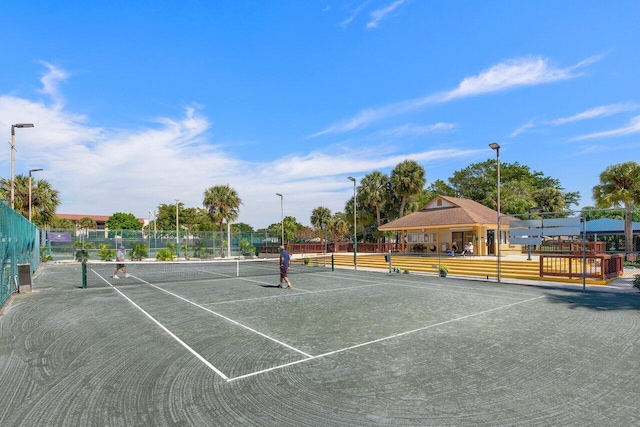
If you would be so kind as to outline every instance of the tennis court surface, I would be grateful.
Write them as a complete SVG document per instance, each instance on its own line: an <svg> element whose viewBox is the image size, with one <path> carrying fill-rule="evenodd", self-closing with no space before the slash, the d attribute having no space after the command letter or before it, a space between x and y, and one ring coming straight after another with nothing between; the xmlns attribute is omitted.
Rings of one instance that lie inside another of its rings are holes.
<svg viewBox="0 0 640 427"><path fill-rule="evenodd" d="M214 278L166 279L169 273L141 276L132 266L129 278L113 279L111 267L87 269L88 286L83 290L81 264L45 265L34 279L34 293L15 295L0 317L0 426L340 426L519 425L526 426L573 425L639 425L640 415L637 408L640 391L640 299L639 295L505 284L410 274L395 274L312 267L303 274L292 274L293 290L278 289L278 268L238 278L227 272Z"/></svg>

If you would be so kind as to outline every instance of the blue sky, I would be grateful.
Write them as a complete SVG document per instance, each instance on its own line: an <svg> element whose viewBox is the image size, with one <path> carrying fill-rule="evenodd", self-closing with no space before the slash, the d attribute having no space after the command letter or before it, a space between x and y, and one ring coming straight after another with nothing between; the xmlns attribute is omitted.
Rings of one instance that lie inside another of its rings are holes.
<svg viewBox="0 0 640 427"><path fill-rule="evenodd" d="M0 126L9 142L11 123L34 122L35 129L16 129L16 174L28 174L29 169L44 168L33 176L46 179L62 194L58 213L103 214L130 212L145 219L159 204L180 201L189 207L202 206L203 191L210 186L228 184L237 190L243 202L239 220L258 228L280 221L280 200L276 192L284 194L285 213L308 225L312 209L321 205L340 212L353 193L352 175L358 179L376 169L387 173L405 158L419 162L426 169L427 185L473 163L496 158L488 143L499 142L501 162L518 162L559 180L566 190L581 192L581 206L592 205L591 191L606 166L640 158L640 54L640 1L428 1L418 0L194 1L148 0L134 1L8 0L0 3L0 40L4 61L0 71ZM10 147L0 150L0 177L10 177Z"/></svg>

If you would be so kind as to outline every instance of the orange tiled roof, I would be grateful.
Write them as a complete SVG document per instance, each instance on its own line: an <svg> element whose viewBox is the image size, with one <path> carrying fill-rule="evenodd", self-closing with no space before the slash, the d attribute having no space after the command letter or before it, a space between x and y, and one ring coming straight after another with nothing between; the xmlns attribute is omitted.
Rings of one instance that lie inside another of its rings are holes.
<svg viewBox="0 0 640 427"><path fill-rule="evenodd" d="M78 221L82 219L87 217L92 219L97 222L106 222L109 217L110 216L102 215L98 215L76 214L60 214L58 213L55 215L62 219L67 219L73 221Z"/></svg>
<svg viewBox="0 0 640 427"><path fill-rule="evenodd" d="M57 214L55 215L62 219L67 219L73 221L78 221L84 218L88 218L92 219L98 223L106 223L110 216L104 215L77 214ZM141 224L145 224L145 220L141 218L136 218Z"/></svg>
<svg viewBox="0 0 640 427"><path fill-rule="evenodd" d="M382 231L391 231L415 228L440 227L444 227L481 224L496 224L497 220L497 213L496 211L469 199L458 198L439 195L418 211L409 214L383 225L378 228ZM507 216L503 216L501 223L507 226L512 218ZM437 206L438 198L445 202L442 206Z"/></svg>

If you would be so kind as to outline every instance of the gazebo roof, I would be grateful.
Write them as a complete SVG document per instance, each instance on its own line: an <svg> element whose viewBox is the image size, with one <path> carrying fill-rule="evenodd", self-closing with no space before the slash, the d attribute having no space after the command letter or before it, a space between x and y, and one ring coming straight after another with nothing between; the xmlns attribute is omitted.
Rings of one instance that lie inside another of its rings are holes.
<svg viewBox="0 0 640 427"><path fill-rule="evenodd" d="M497 220L497 212L477 202L467 199L438 195L426 205L416 212L414 212L379 227L380 231L387 231L407 229L414 229L430 227L445 227L481 224L496 224ZM508 225L512 217L502 216L502 223Z"/></svg>
<svg viewBox="0 0 640 427"><path fill-rule="evenodd" d="M586 233L611 234L624 234L624 220L620 219L604 218L598 218L600 219L590 220L586 222ZM640 222L632 222L632 228L636 233L640 231Z"/></svg>

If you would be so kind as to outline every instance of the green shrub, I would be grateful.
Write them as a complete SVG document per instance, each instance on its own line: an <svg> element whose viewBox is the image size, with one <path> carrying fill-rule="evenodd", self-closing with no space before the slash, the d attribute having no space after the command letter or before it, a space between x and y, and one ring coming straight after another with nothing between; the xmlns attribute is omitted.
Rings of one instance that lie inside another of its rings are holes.
<svg viewBox="0 0 640 427"><path fill-rule="evenodd" d="M136 260L140 261L148 256L148 248L146 244L142 243L135 243L130 253L130 257L132 260Z"/></svg>
<svg viewBox="0 0 640 427"><path fill-rule="evenodd" d="M45 247L41 247L40 250L40 259L44 262L51 261L53 258L49 250L49 248Z"/></svg>
<svg viewBox="0 0 640 427"><path fill-rule="evenodd" d="M242 239L239 244L240 245L240 249L243 255L247 256L248 255L253 255L256 251L255 247L246 239Z"/></svg>
<svg viewBox="0 0 640 427"><path fill-rule="evenodd" d="M99 245L99 250L98 255L101 261L109 261L113 260L116 254L116 250L111 248L110 248L108 244L103 243Z"/></svg>
<svg viewBox="0 0 640 427"><path fill-rule="evenodd" d="M156 259L163 261L171 261L173 258L173 254L169 249L165 248L160 250L157 253Z"/></svg>

